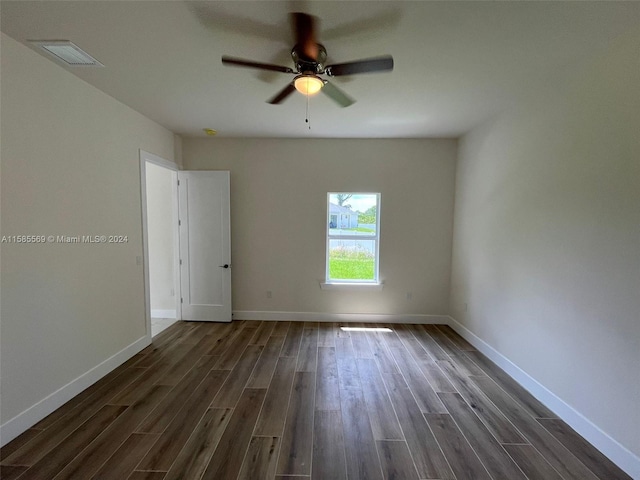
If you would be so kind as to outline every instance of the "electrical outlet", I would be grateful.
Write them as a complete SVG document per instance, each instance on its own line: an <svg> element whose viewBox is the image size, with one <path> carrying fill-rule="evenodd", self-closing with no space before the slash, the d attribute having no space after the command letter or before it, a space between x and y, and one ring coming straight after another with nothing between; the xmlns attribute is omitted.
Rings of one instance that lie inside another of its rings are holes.
<svg viewBox="0 0 640 480"><path fill-rule="evenodd" d="M266 290L266 297L270 299L271 299L273 295L272 296L272 291L268 290L267 292Z"/></svg>
<svg viewBox="0 0 640 480"><path fill-rule="evenodd" d="M464 311L467 312L468 310L468 303L464 303Z"/></svg>
<svg viewBox="0 0 640 480"><path fill-rule="evenodd" d="M406 299L408 300L412 300L412 292L407 292L406 295Z"/></svg>

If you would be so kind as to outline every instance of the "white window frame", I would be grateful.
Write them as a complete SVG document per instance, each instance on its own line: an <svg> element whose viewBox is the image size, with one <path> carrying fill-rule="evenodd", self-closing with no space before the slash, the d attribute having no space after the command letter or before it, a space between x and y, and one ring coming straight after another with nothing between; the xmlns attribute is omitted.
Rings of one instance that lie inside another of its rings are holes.
<svg viewBox="0 0 640 480"><path fill-rule="evenodd" d="M381 283L379 273L380 223L381 199L381 192L357 192L350 191L346 192L327 192L325 223L326 227L325 278L325 282L321 282L321 288L326 289L330 289L337 286L364 287L381 287ZM358 195L376 195L376 228L375 235L331 235L329 226L330 220L330 205L331 195L342 194L344 193ZM330 272L329 256L330 246L330 241L335 239L348 240L373 240L375 246L374 275L374 279L330 279Z"/></svg>

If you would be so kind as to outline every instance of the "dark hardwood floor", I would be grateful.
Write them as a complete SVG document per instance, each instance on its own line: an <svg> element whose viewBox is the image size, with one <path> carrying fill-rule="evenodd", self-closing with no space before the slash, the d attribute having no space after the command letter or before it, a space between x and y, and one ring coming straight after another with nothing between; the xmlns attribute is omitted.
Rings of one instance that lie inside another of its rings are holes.
<svg viewBox="0 0 640 480"><path fill-rule="evenodd" d="M630 478L449 327L429 325L347 324L351 327L388 327L391 331L343 331L338 324L320 323L238 321L228 324L178 322L154 339L153 344L1 449L0 476L3 480L74 480L281 479L379 479L610 480Z"/></svg>

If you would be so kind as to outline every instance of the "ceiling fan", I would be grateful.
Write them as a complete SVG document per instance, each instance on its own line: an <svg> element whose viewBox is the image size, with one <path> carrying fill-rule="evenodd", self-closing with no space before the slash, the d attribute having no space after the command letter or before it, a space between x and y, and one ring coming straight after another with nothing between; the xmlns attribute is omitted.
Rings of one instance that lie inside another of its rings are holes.
<svg viewBox="0 0 640 480"><path fill-rule="evenodd" d="M227 56L222 56L222 64L229 66L235 66L286 73L297 75L288 85L267 102L273 104L279 104L296 90L305 95L309 96L321 91L341 106L346 107L356 102L332 83L319 76L324 75L331 77L393 70L394 63L393 58L389 55L330 65L325 65L327 54L325 47L316 40L315 18L308 14L296 12L291 14L292 25L296 43L290 52L295 68L260 62Z"/></svg>

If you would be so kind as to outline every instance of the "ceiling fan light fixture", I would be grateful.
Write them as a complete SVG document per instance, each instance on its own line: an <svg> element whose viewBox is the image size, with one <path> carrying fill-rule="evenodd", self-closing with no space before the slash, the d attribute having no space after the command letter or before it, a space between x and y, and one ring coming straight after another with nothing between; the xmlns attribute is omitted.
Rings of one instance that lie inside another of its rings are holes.
<svg viewBox="0 0 640 480"><path fill-rule="evenodd" d="M298 77L294 81L294 85L296 90L301 93L308 96L313 95L319 92L324 85L324 82L319 78L315 76L311 75L303 75Z"/></svg>

